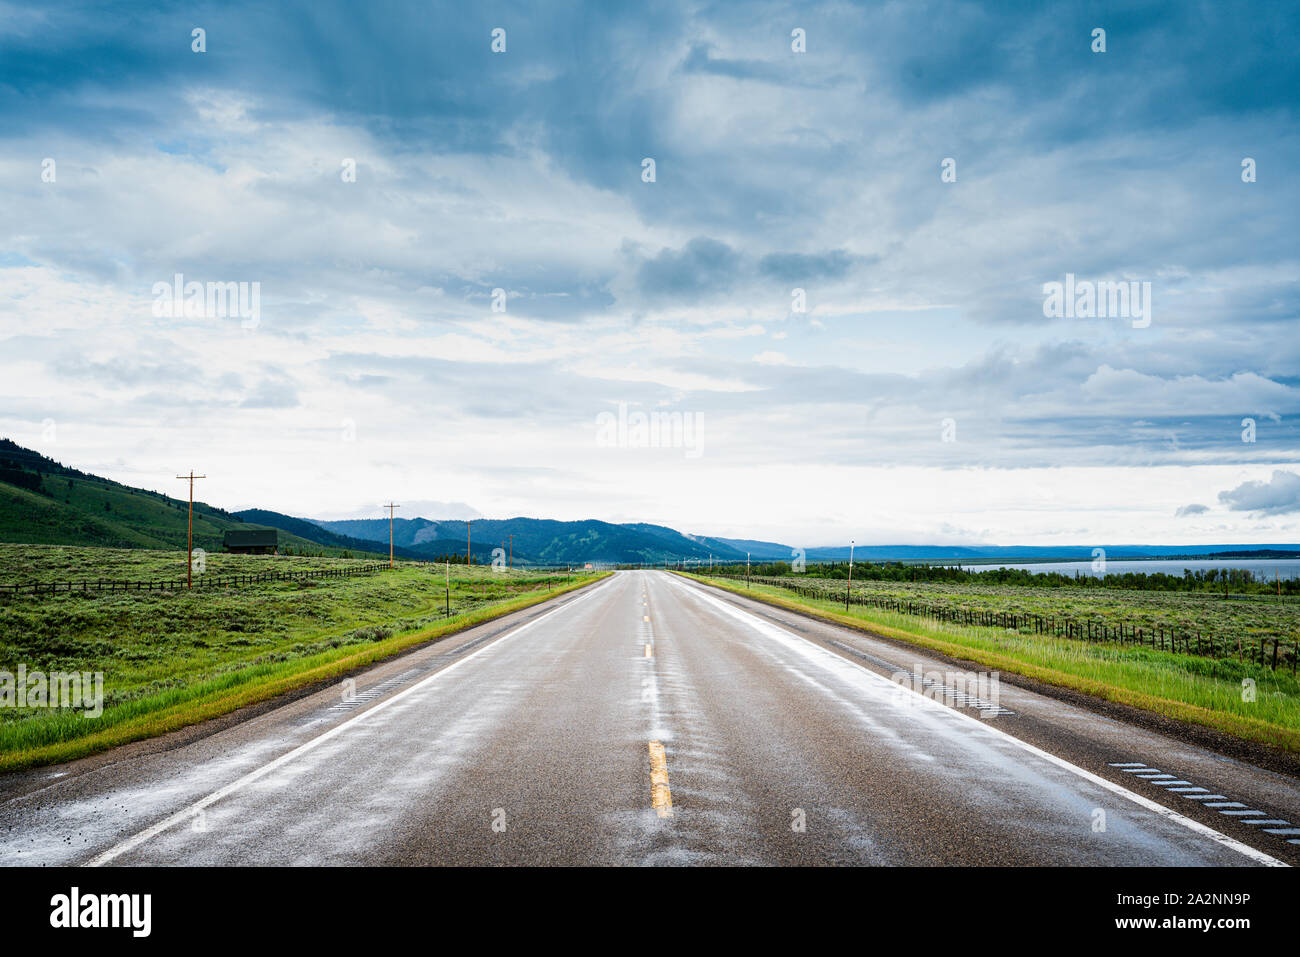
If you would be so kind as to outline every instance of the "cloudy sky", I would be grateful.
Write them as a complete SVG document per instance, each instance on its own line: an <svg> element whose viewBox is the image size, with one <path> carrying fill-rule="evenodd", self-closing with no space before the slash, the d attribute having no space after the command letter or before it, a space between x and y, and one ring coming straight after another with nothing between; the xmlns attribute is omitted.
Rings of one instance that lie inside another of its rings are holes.
<svg viewBox="0 0 1300 957"><path fill-rule="evenodd" d="M75 467L179 494L178 471L207 472L200 497L229 509L258 506L311 517L379 516L378 503L398 501L406 517L528 516L662 522L686 531L819 545L858 542L1078 544L1300 542L1300 188L1298 15L1294 6L1228 3L996 4L996 13L959 3L365 4L29 4L0 3L0 433ZM1147 316L1045 316L1045 283L1126 282L1151 290ZM675 414L682 427L654 447L635 423L646 412ZM176 275L200 288L198 315L167 314ZM244 315L205 296L225 283L247 283Z"/></svg>

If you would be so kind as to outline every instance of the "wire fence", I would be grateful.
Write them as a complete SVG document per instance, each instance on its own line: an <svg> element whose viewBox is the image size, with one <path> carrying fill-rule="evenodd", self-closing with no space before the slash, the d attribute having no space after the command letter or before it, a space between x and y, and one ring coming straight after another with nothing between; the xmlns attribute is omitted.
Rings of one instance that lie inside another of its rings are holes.
<svg viewBox="0 0 1300 957"><path fill-rule="evenodd" d="M167 591L187 588L186 578L167 578L147 580L124 580L100 578L92 580L57 580L16 584L0 584L0 597L20 595L49 595L75 593ZM255 584L268 582L318 579L339 579L386 570L390 567L386 561L326 569L221 575L196 574L192 580L194 589L211 589ZM513 572L553 574L596 574L598 570L561 565L515 565ZM414 562L404 559L395 568L417 566L440 574L445 562ZM508 569L487 564L471 566L506 573Z"/></svg>
<svg viewBox="0 0 1300 957"><path fill-rule="evenodd" d="M133 592L183 589L187 587L186 578L126 581L103 579L75 581L53 581L0 585L0 596L26 595L42 595L78 592ZM385 570L389 567L386 562L336 568L296 571L282 571L216 576L202 574L192 577L193 587L197 589L207 589L248 585L267 582L343 578Z"/></svg>
<svg viewBox="0 0 1300 957"><path fill-rule="evenodd" d="M1191 631L1137 626L1130 623L1085 618L1081 619L937 604L915 600L870 595L829 584L823 587L808 586L782 578L728 574L714 571L713 576L782 588L806 598L872 607L910 616L925 617L952 624L980 627L995 627L1031 634L1091 641L1147 646L1172 652L1214 658L1232 658L1251 661L1275 669L1289 665L1295 675L1300 657L1300 639L1285 642L1277 637L1238 638L1234 641Z"/></svg>

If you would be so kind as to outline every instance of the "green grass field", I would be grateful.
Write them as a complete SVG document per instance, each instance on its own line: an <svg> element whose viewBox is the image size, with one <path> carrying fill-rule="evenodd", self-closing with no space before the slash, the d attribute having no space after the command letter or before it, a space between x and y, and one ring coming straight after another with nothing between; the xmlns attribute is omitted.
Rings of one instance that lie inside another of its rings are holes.
<svg viewBox="0 0 1300 957"><path fill-rule="evenodd" d="M186 573L186 551L178 550L92 548L54 545L0 545L0 585L54 581L95 581L99 579L134 582L184 578ZM302 571L370 565L382 560L371 556L354 559L319 557L236 555L220 552L206 552L201 563L207 575L217 577L266 571Z"/></svg>
<svg viewBox="0 0 1300 957"><path fill-rule="evenodd" d="M397 568L350 578L277 582L210 590L23 596L0 598L0 671L71 671L104 673L105 711L100 717L42 708L0 707L0 770L64 759L177 728L306 684L323 681L416 644L592 581L596 575L496 571L484 566L451 566L451 618L445 617L445 567L399 562ZM184 575L185 552L0 545L0 584L59 579L137 579ZM207 555L208 575L340 567L361 562L344 559Z"/></svg>
<svg viewBox="0 0 1300 957"><path fill-rule="evenodd" d="M1141 628L1147 636L1159 629L1165 634L1201 634L1207 648L1211 643L1218 655L1235 655L1239 642L1243 655L1259 646L1260 639L1279 640L1279 660L1289 672L1296 641L1300 641L1300 595L1236 594L1228 598L1210 591L1158 591L1079 586L1064 588L937 582L854 581L852 588L855 596L916 601L952 609L966 609L1041 616L1086 627L1086 622L1101 623L1112 629L1121 623L1128 628ZM779 579L789 585L817 590L842 602L846 585L845 581L790 574Z"/></svg>
<svg viewBox="0 0 1300 957"><path fill-rule="evenodd" d="M1212 729L1291 752L1300 752L1300 683L1288 668L1276 670L1233 658L1215 659L1136 646L1033 635L1007 629L958 625L856 605L846 614L843 602L844 582L824 598L806 598L776 586L755 584L747 590L744 580L688 576L787 608L809 611L841 623L982 664L990 669L1019 674ZM1052 595L1032 595L1032 589L1017 589L1015 594L959 594L963 602L981 598L999 608L1054 608ZM1177 594L1158 596L1143 592L1147 614L1194 614ZM1235 622L1231 610L1218 609L1216 623L1230 634ZM1271 613L1254 606L1237 627L1246 628ZM1289 617L1267 618L1276 627L1295 627L1293 605ZM1253 682L1253 694L1244 693L1244 680ZM1160 599L1167 598L1171 607L1159 608ZM1069 595L1066 600L1081 602L1080 596ZM933 596L932 585L923 594Z"/></svg>

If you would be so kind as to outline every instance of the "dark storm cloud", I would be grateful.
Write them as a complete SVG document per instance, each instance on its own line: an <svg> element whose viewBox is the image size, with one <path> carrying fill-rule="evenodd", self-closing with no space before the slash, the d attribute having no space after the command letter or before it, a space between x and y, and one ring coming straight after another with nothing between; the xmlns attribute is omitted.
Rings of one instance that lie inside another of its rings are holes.
<svg viewBox="0 0 1300 957"><path fill-rule="evenodd" d="M677 300L712 296L726 291L736 284L742 264L741 257L727 243L704 237L698 237L689 241L680 249L664 249L640 265L638 272L638 284L641 291L651 300Z"/></svg>

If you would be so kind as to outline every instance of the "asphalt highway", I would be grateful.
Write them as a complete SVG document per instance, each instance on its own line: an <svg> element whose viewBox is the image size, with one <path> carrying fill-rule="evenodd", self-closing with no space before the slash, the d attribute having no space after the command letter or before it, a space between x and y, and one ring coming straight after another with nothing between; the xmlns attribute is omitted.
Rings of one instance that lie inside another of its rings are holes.
<svg viewBox="0 0 1300 957"><path fill-rule="evenodd" d="M665 572L621 572L590 587L422 648L332 688L235 720L53 768L0 777L0 864L183 865L445 864L960 865L1272 865L1300 861L1300 782L1023 688L968 682L917 651L702 586Z"/></svg>

